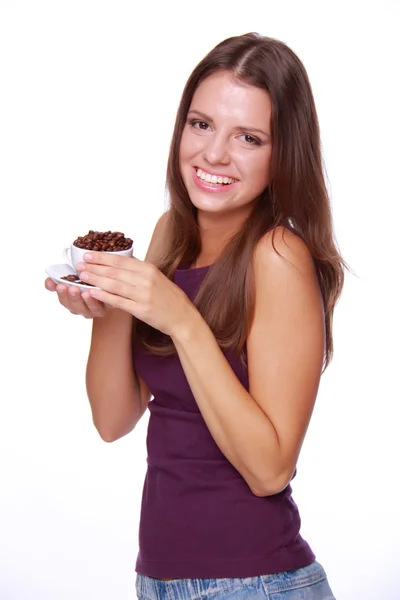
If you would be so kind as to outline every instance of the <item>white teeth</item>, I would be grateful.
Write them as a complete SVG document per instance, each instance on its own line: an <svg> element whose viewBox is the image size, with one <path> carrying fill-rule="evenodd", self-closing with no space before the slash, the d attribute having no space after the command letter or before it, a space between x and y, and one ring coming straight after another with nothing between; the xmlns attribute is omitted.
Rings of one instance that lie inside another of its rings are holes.
<svg viewBox="0 0 400 600"><path fill-rule="evenodd" d="M225 176L220 176L212 175L201 170L202 169L197 169L196 172L198 178L209 183L218 184L230 184L235 182L236 180L232 178Z"/></svg>

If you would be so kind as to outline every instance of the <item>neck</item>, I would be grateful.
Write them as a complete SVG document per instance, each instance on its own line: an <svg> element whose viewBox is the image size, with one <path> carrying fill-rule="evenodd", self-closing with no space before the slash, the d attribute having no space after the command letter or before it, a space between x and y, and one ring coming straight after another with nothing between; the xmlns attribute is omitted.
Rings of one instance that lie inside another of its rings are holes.
<svg viewBox="0 0 400 600"><path fill-rule="evenodd" d="M201 242L201 252L196 261L194 266L199 267L213 264L221 254L226 244L233 235L240 229L248 215L243 212L239 213L227 213L223 215L218 215L210 213L204 213L199 211L197 217L200 230Z"/></svg>

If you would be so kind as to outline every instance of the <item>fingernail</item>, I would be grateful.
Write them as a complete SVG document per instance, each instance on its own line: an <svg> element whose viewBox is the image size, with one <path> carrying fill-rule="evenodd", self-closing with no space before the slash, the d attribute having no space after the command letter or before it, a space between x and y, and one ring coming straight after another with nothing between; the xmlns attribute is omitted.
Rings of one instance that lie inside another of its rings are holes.
<svg viewBox="0 0 400 600"><path fill-rule="evenodd" d="M76 264L76 269L77 271L81 271L84 270L85 266L83 262L82 264L81 262Z"/></svg>
<svg viewBox="0 0 400 600"><path fill-rule="evenodd" d="M85 253L83 256L84 260L90 260L88 261L92 260L93 256L93 255L89 253Z"/></svg>
<svg viewBox="0 0 400 600"><path fill-rule="evenodd" d="M83 280L88 281L90 279L90 275L86 272L84 271L80 274L80 278Z"/></svg>

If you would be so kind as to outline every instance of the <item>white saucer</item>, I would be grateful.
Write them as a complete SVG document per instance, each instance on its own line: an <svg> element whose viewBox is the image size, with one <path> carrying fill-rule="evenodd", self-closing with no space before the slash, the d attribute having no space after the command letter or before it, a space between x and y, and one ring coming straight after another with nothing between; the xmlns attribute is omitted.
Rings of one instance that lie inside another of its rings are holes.
<svg viewBox="0 0 400 600"><path fill-rule="evenodd" d="M59 284L64 284L68 286L75 286L79 288L83 291L93 289L99 289L89 285L80 284L62 279L62 277L68 275L73 274L77 274L72 267L68 264L55 264L57 265L52 265L46 268L46 272L49 277L55 282Z"/></svg>

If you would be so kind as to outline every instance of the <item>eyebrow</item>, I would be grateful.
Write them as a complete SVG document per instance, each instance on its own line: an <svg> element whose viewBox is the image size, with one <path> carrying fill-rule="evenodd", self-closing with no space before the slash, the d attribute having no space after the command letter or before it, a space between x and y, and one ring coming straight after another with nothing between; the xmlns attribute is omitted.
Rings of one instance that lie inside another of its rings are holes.
<svg viewBox="0 0 400 600"><path fill-rule="evenodd" d="M268 133L260 129L252 127L240 126L239 126L235 128L235 131L240 132L238 131L243 131L262 134L263 135L269 138L272 137ZM214 123L212 118L204 113L195 109L192 109L188 111L188 116L192 113L194 113L210 123Z"/></svg>

